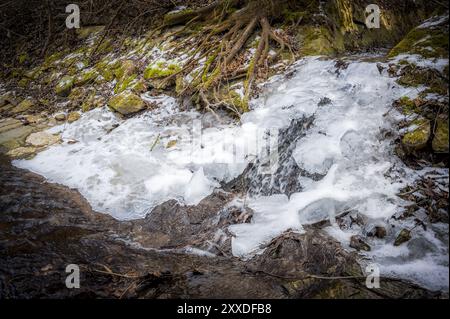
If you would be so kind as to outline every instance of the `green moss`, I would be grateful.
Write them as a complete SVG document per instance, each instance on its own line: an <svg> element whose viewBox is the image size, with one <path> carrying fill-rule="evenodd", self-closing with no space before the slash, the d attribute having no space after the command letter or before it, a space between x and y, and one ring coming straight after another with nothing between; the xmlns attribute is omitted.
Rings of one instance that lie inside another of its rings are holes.
<svg viewBox="0 0 450 319"><path fill-rule="evenodd" d="M81 86L87 83L93 82L98 76L98 75L97 71L93 68L85 70L84 70L81 75L77 76L75 80L75 85L80 86Z"/></svg>
<svg viewBox="0 0 450 319"><path fill-rule="evenodd" d="M389 52L388 57L394 57L402 53L417 54L421 55L426 58L444 58L448 57L448 51L449 45L448 32L443 32L442 30L421 28L415 28L407 34L405 38L401 41Z"/></svg>
<svg viewBox="0 0 450 319"><path fill-rule="evenodd" d="M417 113L420 111L416 105L413 100L406 96L402 96L397 102L397 105L401 107L404 114L408 114Z"/></svg>
<svg viewBox="0 0 450 319"><path fill-rule="evenodd" d="M231 97L232 101L232 104L239 110L241 114L249 111L249 107L248 100L244 97L243 99L237 92L233 91L230 91L229 93Z"/></svg>
<svg viewBox="0 0 450 319"><path fill-rule="evenodd" d="M332 35L330 31L326 27L322 26L318 27L310 26L304 26L299 29L298 40L300 44L300 53L305 56L314 55L332 55L345 49L343 40L342 35L336 34Z"/></svg>
<svg viewBox="0 0 450 319"><path fill-rule="evenodd" d="M19 113L27 111L35 105L35 102L31 99L26 99L22 101L19 104L10 111L13 113Z"/></svg>
<svg viewBox="0 0 450 319"><path fill-rule="evenodd" d="M218 54L218 51L215 52L215 53L208 57L208 59L206 60L202 75L202 81L205 82L207 81L207 79L209 71L211 65L214 61L216 58Z"/></svg>
<svg viewBox="0 0 450 319"><path fill-rule="evenodd" d="M434 137L432 143L432 147L435 152L440 153L448 153L449 151L449 126L448 119L438 119Z"/></svg>
<svg viewBox="0 0 450 319"><path fill-rule="evenodd" d="M57 95L64 96L68 96L74 84L74 77L72 76L64 76L57 84L55 88L55 92Z"/></svg>
<svg viewBox="0 0 450 319"><path fill-rule="evenodd" d="M215 82L219 75L221 70L219 70L221 69L217 66L212 73L208 76L207 80L203 82L203 88L206 89L207 89Z"/></svg>
<svg viewBox="0 0 450 319"><path fill-rule="evenodd" d="M86 112L96 108L99 107L103 106L105 103L105 99L101 96L97 96L94 90L88 96L83 102L81 106L81 110L84 112Z"/></svg>
<svg viewBox="0 0 450 319"><path fill-rule="evenodd" d="M118 80L122 80L123 78L128 77L133 74L136 68L135 63L131 60L125 60L120 62L118 67L114 70L114 74L115 76Z"/></svg>
<svg viewBox="0 0 450 319"><path fill-rule="evenodd" d="M181 70L181 69L178 65L174 64L173 63L169 64L165 62L157 62L159 63L149 65L145 70L144 73L144 78L147 79L163 78L174 74Z"/></svg>
<svg viewBox="0 0 450 319"><path fill-rule="evenodd" d="M137 74L134 74L121 80L117 82L114 89L114 93L117 94L122 92L130 88L130 86L137 77Z"/></svg>
<svg viewBox="0 0 450 319"><path fill-rule="evenodd" d="M129 91L126 91L112 97L108 102L108 106L112 109L124 115L132 114L141 110L145 108L145 104L141 98L135 94Z"/></svg>
<svg viewBox="0 0 450 319"><path fill-rule="evenodd" d="M29 60L29 57L27 53L21 53L20 55L19 53L17 60L18 58L18 63L22 65Z"/></svg>
<svg viewBox="0 0 450 319"><path fill-rule="evenodd" d="M113 80L115 76L115 69L116 69L120 66L120 62L118 61L111 61L107 58L104 58L104 59L98 62L95 66L95 68L99 74L101 74L104 79L109 82Z"/></svg>
<svg viewBox="0 0 450 319"><path fill-rule="evenodd" d="M402 141L403 145L410 149L415 150L420 150L426 146L431 134L431 128L430 121L426 119L422 118L423 119L418 119L412 122L414 129L403 136Z"/></svg>
<svg viewBox="0 0 450 319"><path fill-rule="evenodd" d="M30 81L30 79L26 78L22 78L22 79L17 82L19 83L17 83L19 87L24 88L26 88L28 85Z"/></svg>
<svg viewBox="0 0 450 319"><path fill-rule="evenodd" d="M396 82L404 86L415 87L424 86L429 87L423 92L423 96L429 93L435 93L441 95L446 95L448 88L448 83L440 74L437 70L426 68L422 68L417 66L413 64L408 64L403 67L401 71L401 75Z"/></svg>

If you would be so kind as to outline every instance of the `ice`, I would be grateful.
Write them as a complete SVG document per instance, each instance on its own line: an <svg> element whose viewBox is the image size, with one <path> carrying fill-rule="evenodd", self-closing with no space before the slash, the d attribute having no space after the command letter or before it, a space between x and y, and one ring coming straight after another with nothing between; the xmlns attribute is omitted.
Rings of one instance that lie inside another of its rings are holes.
<svg viewBox="0 0 450 319"><path fill-rule="evenodd" d="M395 137L387 138L382 132L396 132L394 123L402 117L391 108L393 100L406 95L412 97L418 94L397 84L386 72L380 72L376 64L355 59L349 60L346 68L337 70L334 60L312 57L300 60L289 69L291 76L287 78L280 75L269 80L263 87L259 98L250 101L251 111L243 115L239 125L231 121L218 122L213 115L181 110L176 100L170 97L145 94L141 97L159 107L127 120L120 119L106 108L97 109L83 114L80 120L52 128L53 133L61 132L64 143L49 148L30 160L14 161L14 165L34 171L52 181L78 189L97 211L108 213L119 219L143 218L157 205L173 198L186 205L196 205L220 186L220 182L230 181L241 174L250 162L259 157L264 146L260 133L272 128L283 130L291 126L292 121L306 117L313 117L313 123L301 138L294 137L292 156L299 167L307 173L299 177L297 182L300 187L292 194L256 195L243 201L255 212L250 223L232 225L229 229L232 234L232 253L242 258L248 258L263 251L264 245L287 230L304 232L303 226L329 219L331 225L325 230L348 249L351 236L359 233L354 229L340 229L334 218L347 211L358 211L372 224L384 224L407 204L396 195L405 186L421 176L448 176L448 169L414 171L408 168L394 155L392 142ZM368 256L381 265L383 276L390 275L410 279L425 286L448 289L448 248L444 248L437 238L415 229L432 253L420 256L418 246L396 247L384 241L371 243L373 250ZM442 68L441 61L432 63L421 62ZM326 97L332 102L324 105L319 102ZM396 227L413 227L397 222ZM284 176L273 175L275 180ZM447 284L441 283L447 277Z"/></svg>

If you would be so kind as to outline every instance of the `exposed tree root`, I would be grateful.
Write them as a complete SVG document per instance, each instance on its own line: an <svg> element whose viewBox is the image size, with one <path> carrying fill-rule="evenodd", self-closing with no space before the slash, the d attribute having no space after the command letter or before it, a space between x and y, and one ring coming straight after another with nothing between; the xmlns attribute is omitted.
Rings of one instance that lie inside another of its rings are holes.
<svg viewBox="0 0 450 319"><path fill-rule="evenodd" d="M273 19L274 5L271 0L257 1L252 0L244 1L245 5L239 10L229 10L241 2L237 0L216 0L209 5L195 10L187 10L166 14L164 21L165 26L185 25L184 27L170 34L170 36L176 36L184 32L190 23L202 21L202 37L190 36L189 40L179 44L177 50L190 41L191 47L186 51L191 52L191 57L182 67L179 71L167 77L164 81L173 81L174 77L188 74L194 70L199 64L201 68L195 75L187 87L183 89L181 93L190 93L208 111L221 107L229 110L239 117L244 112L248 110L248 102L255 84L259 76L260 69L268 69L269 65L279 57L281 53L287 48L294 58L296 56L290 42L283 39L271 26L269 20ZM244 78L244 96L238 106L224 91L230 83ZM249 51L248 42L252 37L258 41L255 49ZM275 55L269 56L271 46L277 49ZM251 55L250 60L247 54Z"/></svg>

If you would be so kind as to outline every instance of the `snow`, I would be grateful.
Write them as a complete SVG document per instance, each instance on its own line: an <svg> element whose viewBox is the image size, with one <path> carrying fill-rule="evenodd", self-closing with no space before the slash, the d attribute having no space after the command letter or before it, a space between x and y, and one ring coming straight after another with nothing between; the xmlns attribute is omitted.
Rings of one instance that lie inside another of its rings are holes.
<svg viewBox="0 0 450 319"><path fill-rule="evenodd" d="M448 15L444 15L442 16L435 16L428 19L420 25L419 24L418 28L432 28L436 26L438 26L448 21Z"/></svg>
<svg viewBox="0 0 450 319"><path fill-rule="evenodd" d="M301 59L292 66L293 77L276 76L266 83L259 98L250 101L251 111L243 115L240 124L225 120L219 124L213 115L182 110L175 99L164 95L159 96L141 95L145 101L159 104L156 108L127 120L121 119L104 107L83 114L80 120L70 124L51 128L52 132L61 132L64 143L49 148L30 160L16 160L13 165L39 173L51 181L77 188L96 210L110 214L119 220L142 218L156 206L173 198L186 205L196 205L220 186L219 182L229 181L241 174L249 162L261 154L266 145L265 133L270 129L285 129L296 119L313 115L314 120L305 137L298 140L293 155L298 165L309 173L319 175L317 181L304 176L298 180L303 190L290 195L255 196L244 200L254 212L251 223L231 225L233 255L248 258L263 251L264 244L288 230L303 232L303 226L327 219L331 222L327 232L348 247L351 235L357 234L357 230L340 230L334 218L346 209L358 211L374 224L383 224L407 204L395 195L416 178L431 171L415 172L407 168L393 153L392 141L382 135L382 131L391 131L399 115L391 107L393 101L401 96L417 94L399 86L384 71L381 75L375 63L350 60L347 68L337 72L334 61L316 57ZM448 256L448 251L437 241L423 233L419 233L424 242L432 248L433 253L420 257L413 248L405 246L399 248L380 243L369 256L382 265L381 274L409 278L426 286L448 289ZM331 100L330 104L318 106L324 96ZM172 147L166 147L169 142L177 141ZM73 144L67 142L71 140L79 141Z"/></svg>

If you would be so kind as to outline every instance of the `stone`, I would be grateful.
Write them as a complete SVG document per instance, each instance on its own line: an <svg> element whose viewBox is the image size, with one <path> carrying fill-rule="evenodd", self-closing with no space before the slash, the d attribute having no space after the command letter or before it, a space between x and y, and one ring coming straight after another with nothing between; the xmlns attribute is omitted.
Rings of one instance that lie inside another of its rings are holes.
<svg viewBox="0 0 450 319"><path fill-rule="evenodd" d="M9 104L16 106L17 104L17 102L11 93L6 93L0 96L0 107L3 107Z"/></svg>
<svg viewBox="0 0 450 319"><path fill-rule="evenodd" d="M135 113L144 109L146 106L144 102L140 97L130 91L126 91L112 97L108 102L108 106L114 110L124 115L127 115Z"/></svg>
<svg viewBox="0 0 450 319"><path fill-rule="evenodd" d="M376 226L375 229L375 237L382 239L382 238L386 237L387 233L385 228L381 226Z"/></svg>
<svg viewBox="0 0 450 319"><path fill-rule="evenodd" d="M381 239L386 237L387 233L386 228L382 226L371 226L367 232L367 236L370 237L375 237Z"/></svg>
<svg viewBox="0 0 450 319"><path fill-rule="evenodd" d="M26 99L21 102L15 107L10 111L15 114L23 112L28 110L32 107L33 107L35 103L34 102L32 99Z"/></svg>
<svg viewBox="0 0 450 319"><path fill-rule="evenodd" d="M350 247L355 249L359 251L361 250L366 251L370 251L371 249L371 247L366 243L363 240L360 236L356 235L355 235L350 238Z"/></svg>
<svg viewBox="0 0 450 319"><path fill-rule="evenodd" d="M69 113L69 114L67 118L68 122L71 123L77 121L80 117L80 113L76 112L73 112Z"/></svg>
<svg viewBox="0 0 450 319"><path fill-rule="evenodd" d="M22 126L22 122L16 119L10 118L6 118L8 119L1 120L0 123L0 133L2 133L13 129L18 127Z"/></svg>
<svg viewBox="0 0 450 319"><path fill-rule="evenodd" d="M32 156L36 153L36 148L34 147L20 147L13 149L8 152L7 153L8 156L15 159L19 159L28 158Z"/></svg>
<svg viewBox="0 0 450 319"><path fill-rule="evenodd" d="M33 132L33 128L30 126L25 126L21 124L17 127L16 124L13 124L8 126L4 126L0 128L1 133L0 134L0 145L8 150L10 150L22 146L26 137Z"/></svg>
<svg viewBox="0 0 450 319"><path fill-rule="evenodd" d="M65 121L66 119L66 115L64 113L60 113L58 114L57 114L54 116L55 120L60 121Z"/></svg>
<svg viewBox="0 0 450 319"><path fill-rule="evenodd" d="M67 76L67 75L63 77L62 78L57 84L55 88L55 92L57 95L65 97L68 96L74 84L74 78L71 76Z"/></svg>
<svg viewBox="0 0 450 319"><path fill-rule="evenodd" d="M437 119L437 125L433 140L432 141L432 150L438 153L449 153L449 127L448 120L439 119L438 121Z"/></svg>
<svg viewBox="0 0 450 319"><path fill-rule="evenodd" d="M413 121L408 132L403 136L402 141L403 146L408 150L412 151L416 151L425 148L431 135L431 125L429 120L421 118L423 119L418 119Z"/></svg>
<svg viewBox="0 0 450 319"><path fill-rule="evenodd" d="M399 246L404 243L410 240L411 238L411 232L407 229L402 229L398 235L394 243L394 246Z"/></svg>
<svg viewBox="0 0 450 319"><path fill-rule="evenodd" d="M39 147L48 146L56 143L60 141L60 137L51 134L46 132L37 132L29 135L26 139L26 143L33 145L31 146Z"/></svg>
<svg viewBox="0 0 450 319"><path fill-rule="evenodd" d="M34 115L25 115L24 118L27 123L32 124L42 123L44 121L41 117Z"/></svg>
<svg viewBox="0 0 450 319"><path fill-rule="evenodd" d="M128 77L135 73L136 67L134 61L130 60L125 60L121 62L119 67L114 70L114 74L115 76L118 80L122 80L123 78Z"/></svg>

